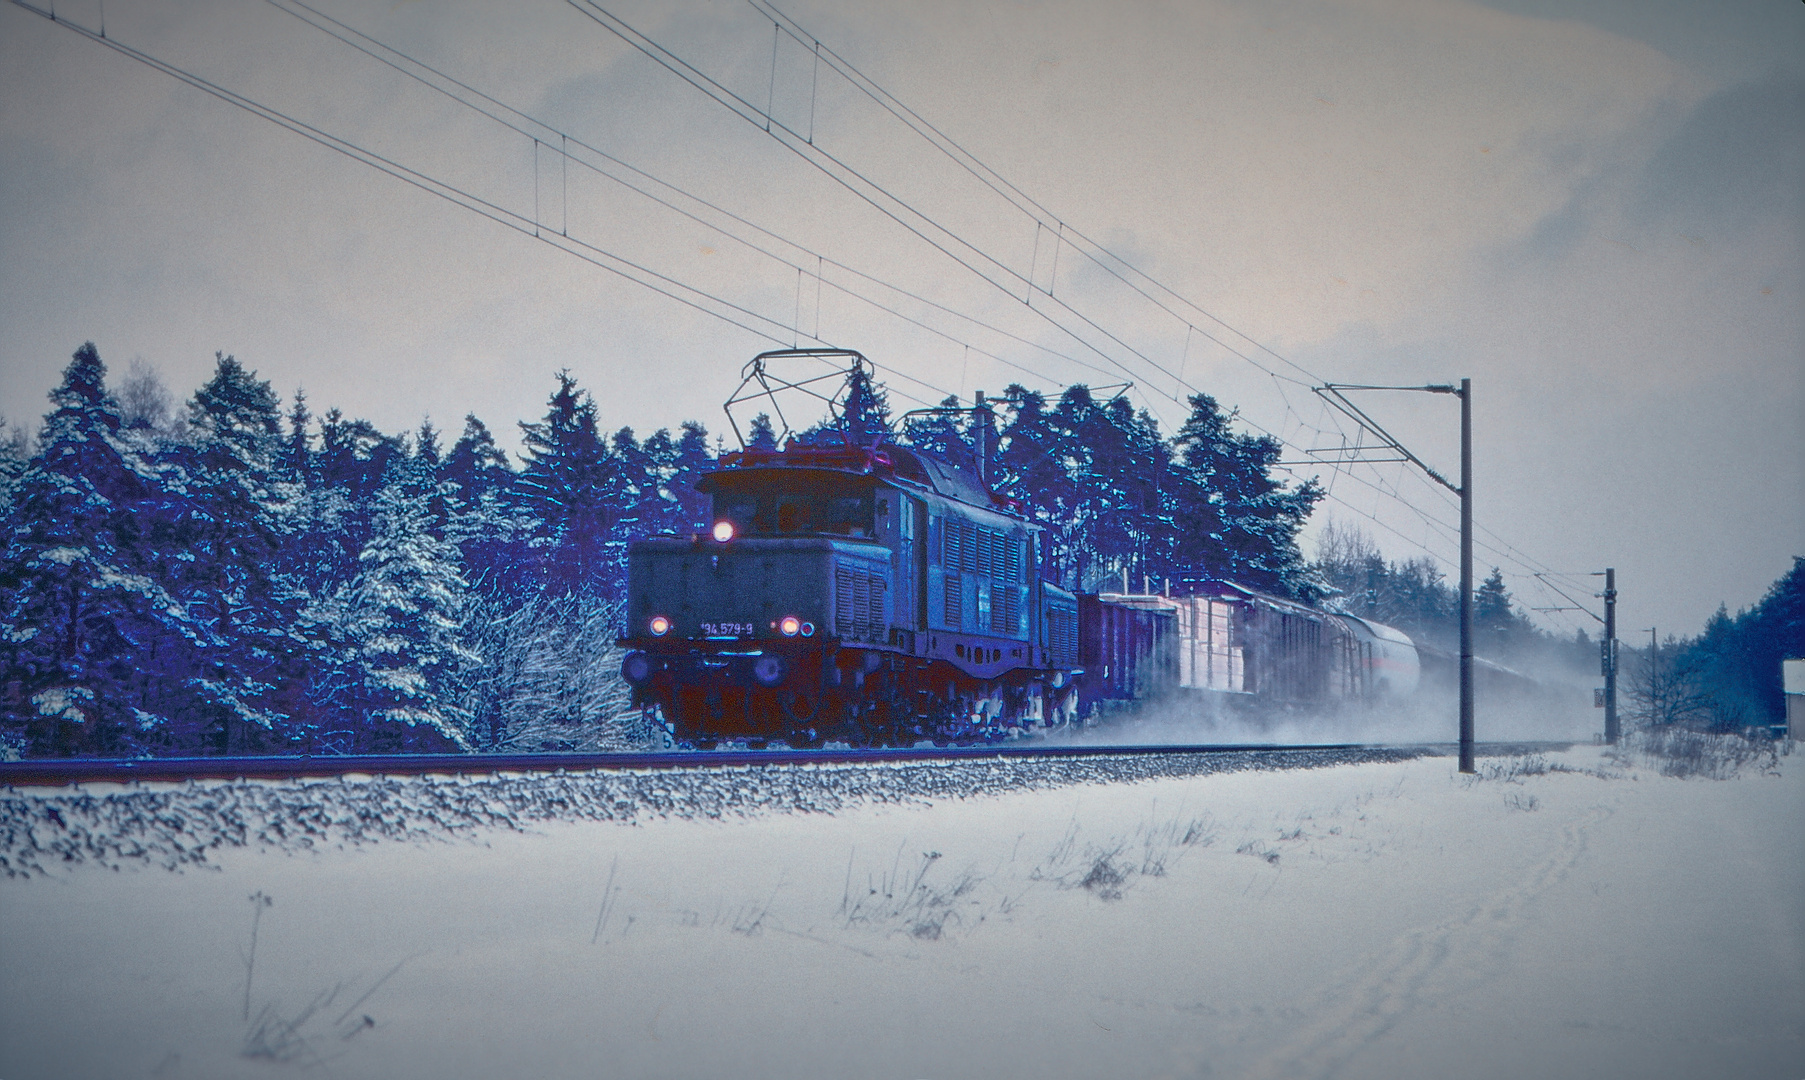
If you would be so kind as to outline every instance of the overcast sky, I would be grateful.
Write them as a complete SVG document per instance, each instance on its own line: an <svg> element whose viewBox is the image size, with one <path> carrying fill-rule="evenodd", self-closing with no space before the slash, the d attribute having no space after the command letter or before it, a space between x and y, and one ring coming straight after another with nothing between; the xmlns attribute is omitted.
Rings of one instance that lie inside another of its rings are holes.
<svg viewBox="0 0 1805 1080"><path fill-rule="evenodd" d="M289 393L400 432L428 417L453 437L472 410L512 444L516 421L541 415L560 367L596 394L605 425L649 431L694 417L726 433L721 407L754 352L799 343L858 348L884 367L898 409L948 393L1120 383L1171 430L1198 389L1291 443L1287 461L1351 435L1309 390L1315 384L1473 381L1479 572L1498 564L1526 607L1565 605L1532 574L1619 568L1621 636L1649 626L1695 633L1718 604L1748 606L1805 551L1805 6L1794 2L1407 2L927 4L784 0L806 46L745 0L601 5L797 136L793 148L726 110L569 2L315 4L341 23L520 111L487 118L309 24L290 1L110 2L105 37L488 204L494 221L269 122L17 5L0 15L0 414L34 424L73 349L93 339L117 378L140 358L186 397L225 350ZM1429 552L1455 571L1453 499L1404 465L1300 468L1332 487L1317 518L1361 524L1393 559ZM1432 466L1457 476L1458 404L1450 397L1373 393L1361 403ZM1040 205L1042 224L954 163L832 69L831 50ZM882 213L817 168L837 161L927 217ZM1081 252L1082 235L1158 281L1133 291ZM593 264L633 261L717 318ZM98 2L56 5L59 20L100 31ZM604 168L738 235L687 218L597 171ZM1563 634L1594 622L1570 611L1538 617ZM1561 577L1561 587L1596 608L1587 578Z"/></svg>

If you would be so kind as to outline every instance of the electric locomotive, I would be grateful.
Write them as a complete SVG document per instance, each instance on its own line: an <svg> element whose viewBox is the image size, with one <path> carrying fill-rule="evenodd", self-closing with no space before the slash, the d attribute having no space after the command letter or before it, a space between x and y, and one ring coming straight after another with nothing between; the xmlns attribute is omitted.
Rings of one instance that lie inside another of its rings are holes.
<svg viewBox="0 0 1805 1080"><path fill-rule="evenodd" d="M1043 531L990 491L983 478L989 424L981 422L976 472L924 451L886 442L798 445L725 454L695 486L711 499L711 530L705 534L635 540L628 548L629 595L622 672L641 708L658 711L679 745L709 749L725 739L816 748L831 739L855 746L912 745L925 738L941 745L994 741L1015 731L1070 722L1077 710L1078 610L1076 596L1042 579ZM768 358L816 353L784 351L760 355L755 366Z"/></svg>

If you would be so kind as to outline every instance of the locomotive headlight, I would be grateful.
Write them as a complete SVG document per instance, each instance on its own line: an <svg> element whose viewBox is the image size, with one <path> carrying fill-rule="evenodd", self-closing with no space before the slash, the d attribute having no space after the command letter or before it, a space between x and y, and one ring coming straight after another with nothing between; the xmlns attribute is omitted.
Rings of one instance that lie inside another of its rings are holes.
<svg viewBox="0 0 1805 1080"><path fill-rule="evenodd" d="M812 622L803 622L800 629L803 637L813 637L816 628Z"/></svg>
<svg viewBox="0 0 1805 1080"><path fill-rule="evenodd" d="M731 521L723 520L718 522L713 526L712 535L715 541L725 543L732 539L734 535L734 527Z"/></svg>
<svg viewBox="0 0 1805 1080"><path fill-rule="evenodd" d="M796 616L786 616L781 621L779 627L781 633L787 637L797 636L801 629L802 623Z"/></svg>
<svg viewBox="0 0 1805 1080"><path fill-rule="evenodd" d="M652 672L652 661L644 652L635 651L628 654L622 662L621 672L624 679L632 685L640 685L648 680Z"/></svg>
<svg viewBox="0 0 1805 1080"><path fill-rule="evenodd" d="M671 630L672 626L671 620L663 615L652 617L649 624L649 629L654 636L663 636Z"/></svg>
<svg viewBox="0 0 1805 1080"><path fill-rule="evenodd" d="M780 657L767 655L759 657L752 667L752 673L755 680L763 686L772 687L781 682L785 673L785 665Z"/></svg>

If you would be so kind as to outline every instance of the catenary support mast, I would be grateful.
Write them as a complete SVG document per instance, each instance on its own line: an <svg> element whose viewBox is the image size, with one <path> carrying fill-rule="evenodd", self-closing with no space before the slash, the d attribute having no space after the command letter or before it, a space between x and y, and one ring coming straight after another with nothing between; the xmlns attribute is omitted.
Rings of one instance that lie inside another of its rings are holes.
<svg viewBox="0 0 1805 1080"><path fill-rule="evenodd" d="M1461 539L1459 770L1463 773L1474 773L1473 597L1472 462L1471 417L1471 379L1463 378L1460 383L1461 415L1461 481L1460 485Z"/></svg>
<svg viewBox="0 0 1805 1080"><path fill-rule="evenodd" d="M1604 642L1601 649L1602 669L1605 685L1605 741L1609 744L1617 744L1620 736L1616 691L1617 655L1615 632L1617 592L1615 586L1614 568L1607 568L1604 596L1605 608Z"/></svg>
<svg viewBox="0 0 1805 1080"><path fill-rule="evenodd" d="M1472 617L1473 613L1473 565L1471 395L1471 378L1462 378L1459 385L1389 386L1330 384L1314 388L1317 394L1381 441L1375 449L1399 455L1391 459L1351 456L1343 449L1338 465L1359 462L1404 461L1415 465L1435 481L1459 495L1461 524L1460 561L1459 768L1462 773L1474 773L1474 698ZM1346 391L1374 391L1378 390L1426 392L1457 395L1461 401L1461 480L1457 486L1415 455L1367 414L1346 397Z"/></svg>

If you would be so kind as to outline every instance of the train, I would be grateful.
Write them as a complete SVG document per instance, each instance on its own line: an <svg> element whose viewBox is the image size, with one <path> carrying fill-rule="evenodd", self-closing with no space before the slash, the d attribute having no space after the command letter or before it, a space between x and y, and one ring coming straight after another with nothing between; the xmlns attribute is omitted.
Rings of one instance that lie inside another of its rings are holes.
<svg viewBox="0 0 1805 1080"><path fill-rule="evenodd" d="M1418 653L1408 636L1392 628L1224 584L1181 597L1119 593L1076 594L1049 580L1046 531L985 482L986 442L980 438L975 470L909 445L848 439L725 453L695 487L710 498L712 527L704 534L639 538L628 546L628 588L621 671L637 705L663 725L678 746L708 750L727 741L817 748L832 740L856 747L978 744L1071 724L1112 704L1190 691L1292 709L1412 693L1421 674ZM779 350L756 357L755 366L771 358L818 352Z"/></svg>
<svg viewBox="0 0 1805 1080"><path fill-rule="evenodd" d="M1327 611L1229 583L1212 583L1194 587L1188 595L1105 593L1080 597L1080 713L1089 714L1111 702L1138 702L1177 694L1214 695L1219 702L1292 712L1326 711L1351 702L1393 701L1414 695L1423 679L1419 647L1403 631L1352 615Z"/></svg>

